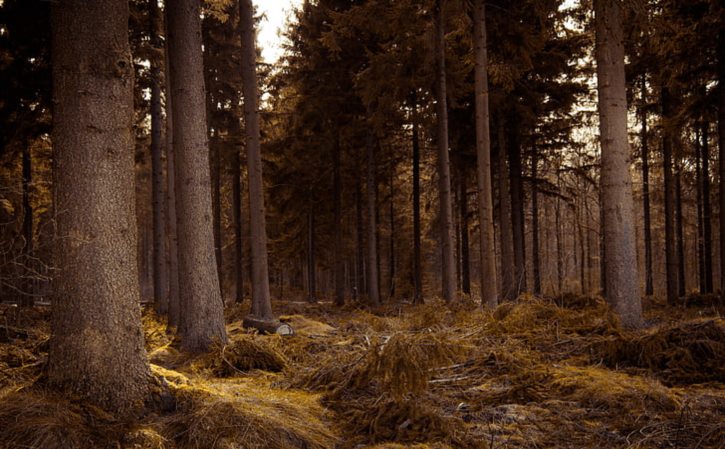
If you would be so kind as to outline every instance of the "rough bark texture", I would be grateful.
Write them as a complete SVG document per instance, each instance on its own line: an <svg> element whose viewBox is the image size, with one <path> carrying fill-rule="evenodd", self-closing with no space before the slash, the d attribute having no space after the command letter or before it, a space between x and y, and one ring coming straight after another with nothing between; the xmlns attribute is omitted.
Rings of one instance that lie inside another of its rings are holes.
<svg viewBox="0 0 725 449"><path fill-rule="evenodd" d="M458 189L460 241L460 267L461 291L465 294L470 295L471 291L470 282L470 263L468 206L467 183L467 171L463 157L459 157L458 184Z"/></svg>
<svg viewBox="0 0 725 449"><path fill-rule="evenodd" d="M166 142L167 181L166 198L166 231L168 247L167 260L167 271L169 279L169 287L168 326L173 327L178 327L180 315L180 305L179 288L178 255L177 222L176 206L175 153L173 133L172 102L169 59L168 54L168 39L165 39L165 54L165 78L166 89L165 96Z"/></svg>
<svg viewBox="0 0 725 449"><path fill-rule="evenodd" d="M316 302L317 298L316 293L317 289L316 284L316 255L315 232L315 216L312 207L308 213L308 223L307 227L308 233L308 243L307 254L308 258L307 262L308 278L308 302Z"/></svg>
<svg viewBox="0 0 725 449"><path fill-rule="evenodd" d="M601 173L602 202L604 221L603 226L605 242L606 288L607 300L618 314L623 324L628 327L637 327L642 325L640 292L638 282L634 216L627 130L627 110L625 84L623 34L619 0L595 0L596 56L598 83L602 167Z"/></svg>
<svg viewBox="0 0 725 449"><path fill-rule="evenodd" d="M174 143L176 155L177 219L179 262L180 309L179 332L182 348L191 351L206 350L215 340L226 341L222 303L215 257L212 214L211 184L209 166L209 148L207 136L204 82L202 64L202 51L199 0L171 0L168 4L168 32L171 87L173 102Z"/></svg>
<svg viewBox="0 0 725 449"><path fill-rule="evenodd" d="M501 284L502 298L510 300L515 298L514 277L514 257L513 240L511 224L511 207L508 180L509 182L507 159L506 161L505 128L503 121L500 121L498 128L498 173L499 195L499 221L501 245L501 266L502 280Z"/></svg>
<svg viewBox="0 0 725 449"><path fill-rule="evenodd" d="M696 183L697 228L697 246L699 292L703 294L706 290L705 279L704 235L703 228L704 228L702 194L702 162L700 140L700 130L696 125L695 130L694 147L695 151Z"/></svg>
<svg viewBox="0 0 725 449"><path fill-rule="evenodd" d="M375 307L380 305L379 288L379 270L376 269L378 257L377 252L377 209L376 192L377 188L376 173L375 148L375 139L371 134L367 138L367 187L366 191L368 214L368 231L367 274L367 288L368 298L370 305Z"/></svg>
<svg viewBox="0 0 725 449"><path fill-rule="evenodd" d="M513 238L514 280L514 295L517 296L521 293L527 290L526 277L525 239L524 206L524 198L522 174L521 153L521 148L519 140L519 132L515 116L509 125L509 138L507 138L509 162L510 193L511 209L511 219Z"/></svg>
<svg viewBox="0 0 725 449"><path fill-rule="evenodd" d="M496 274L496 265L494 235L493 208L493 191L491 175L489 97L487 66L488 68L485 4L485 0L476 0L474 14L475 64L475 81L476 135L478 203L479 220L481 232L480 245L480 271L482 303L488 307L494 307L498 304L499 296Z"/></svg>
<svg viewBox="0 0 725 449"><path fill-rule="evenodd" d="M161 57L151 58L151 136L152 182L153 234L153 263L154 303L156 312L165 316L168 312L169 301L168 296L168 279L166 259L165 212L164 178L162 154L163 153L162 138L163 117L161 99ZM161 19L157 0L149 0L149 13L151 44L157 52L161 54L161 40L159 35Z"/></svg>
<svg viewBox="0 0 725 449"><path fill-rule="evenodd" d="M709 125L707 121L703 121L702 128L702 193L703 225L704 266L705 276L705 292L709 293L713 293L713 273L712 250L712 211L710 195L711 191L709 161L710 157L708 131Z"/></svg>
<svg viewBox="0 0 725 449"><path fill-rule="evenodd" d="M395 190L394 186L395 174L395 164L394 157L391 155L391 162L389 183L390 193L389 213L390 219L389 258L389 281L388 296L391 300L395 296L396 264L396 248L395 244L396 238L395 213Z"/></svg>
<svg viewBox="0 0 725 449"><path fill-rule="evenodd" d="M343 254L343 243L342 204L342 193L340 169L340 156L341 151L339 135L336 129L335 133L333 151L333 172L334 214L334 262L335 305L342 306L345 302L345 269L342 258Z"/></svg>
<svg viewBox="0 0 725 449"><path fill-rule="evenodd" d="M237 304L242 303L244 298L244 269L243 265L242 212L242 178L243 174L241 153L242 152L241 139L235 142L232 160L232 196L234 239L234 260L235 300ZM241 129L239 120L234 120L233 133L241 137Z"/></svg>
<svg viewBox="0 0 725 449"><path fill-rule="evenodd" d="M436 0L435 7L435 31L436 87L436 95L437 137L439 196L440 244L442 255L442 298L447 302L453 301L456 296L456 287L455 264L453 240L453 222L451 190L449 151L447 98L445 52L445 36L443 11L445 0Z"/></svg>
<svg viewBox="0 0 725 449"><path fill-rule="evenodd" d="M252 288L252 304L251 315L258 318L267 319L273 319L269 287L267 241L262 169L258 104L258 92L256 70L256 53L253 8L251 0L240 0L241 39L242 55L241 59L245 122L249 193L252 276L251 280Z"/></svg>
<svg viewBox="0 0 725 449"><path fill-rule="evenodd" d="M643 204L645 259L645 294L649 296L653 295L653 270L652 247L650 207L649 166L649 152L647 124L646 95L646 80L643 76L641 83L641 99L642 103L640 111L641 117L641 131L640 135L642 166L643 194Z"/></svg>
<svg viewBox="0 0 725 449"><path fill-rule="evenodd" d="M718 47L717 51L718 57L718 128L719 138L718 142L719 162L719 204L721 219L720 227L720 286L721 294L725 299L725 218L725 178L725 29L720 29L718 36Z"/></svg>
<svg viewBox="0 0 725 449"><path fill-rule="evenodd" d="M531 172L532 180L531 184L532 224L532 260L533 268L534 294L541 295L541 276L539 238L539 223L538 200L538 188L537 184L538 168L538 156L536 148L534 148L531 161Z"/></svg>
<svg viewBox="0 0 725 449"><path fill-rule="evenodd" d="M356 295L356 299L366 294L365 263L364 236L363 209L361 187L361 179L364 175L360 173L356 180L355 192L356 226Z"/></svg>
<svg viewBox="0 0 725 449"><path fill-rule="evenodd" d="M419 128L417 108L417 99L414 91L412 98L413 118L412 132L413 196L413 244L414 248L413 261L413 279L414 293L413 302L418 304L423 303L422 286L421 245L421 227L420 204L420 155Z"/></svg>
<svg viewBox="0 0 725 449"><path fill-rule="evenodd" d="M681 163L677 155L675 165L675 189L676 193L675 198L675 212L676 234L677 246L678 268L678 295L684 298L686 291L685 271L684 236L683 211L682 202Z"/></svg>
<svg viewBox="0 0 725 449"><path fill-rule="evenodd" d="M150 377L140 322L139 289L136 260L137 236L134 193L133 88L133 68L128 40L128 3L120 0L101 0L94 2L65 0L53 4L52 21L53 88L54 92L53 134L58 235L58 260L62 276L57 277L52 312L52 325L48 364L48 381L50 385L91 403L125 414L140 408L149 393Z"/></svg>
<svg viewBox="0 0 725 449"><path fill-rule="evenodd" d="M675 228L675 184L673 170L672 145L672 132L668 128L668 123L671 118L671 100L668 87L663 86L661 92L662 119L664 123L662 137L663 166L664 178L665 240L666 276L666 297L669 304L676 304L678 297L678 267Z"/></svg>

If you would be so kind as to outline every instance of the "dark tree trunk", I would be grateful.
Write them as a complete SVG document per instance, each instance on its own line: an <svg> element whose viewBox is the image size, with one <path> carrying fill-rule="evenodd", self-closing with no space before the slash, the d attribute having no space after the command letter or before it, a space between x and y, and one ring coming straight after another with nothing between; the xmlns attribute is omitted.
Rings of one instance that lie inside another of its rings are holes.
<svg viewBox="0 0 725 449"><path fill-rule="evenodd" d="M252 272L251 280L252 290L252 301L251 316L259 320L273 320L274 316L272 312L269 287L267 241L260 138L260 130L258 104L258 91L256 69L256 52L253 7L251 0L239 0L240 12L241 42L242 53L241 58L245 121L249 198L250 218L250 237Z"/></svg>
<svg viewBox="0 0 725 449"><path fill-rule="evenodd" d="M355 188L356 216L356 236L357 240L356 251L356 289L355 298L358 299L362 296L367 294L365 274L365 260L364 237L363 208L362 200L361 183L362 173L360 173L356 180Z"/></svg>
<svg viewBox="0 0 725 449"><path fill-rule="evenodd" d="M168 293L168 280L166 258L165 214L164 208L165 202L163 164L162 155L163 151L162 140L163 117L161 99L161 72L160 68L162 61L160 57L151 57L151 145L152 167L152 196L153 218L153 246L154 300L155 309L158 314L164 315L168 313L169 302ZM162 49L160 34L161 19L157 0L149 0L149 9L151 44L160 56Z"/></svg>
<svg viewBox="0 0 725 449"><path fill-rule="evenodd" d="M663 85L661 92L661 100L663 127L662 140L664 183L665 234L666 272L667 302L674 305L678 299L678 267L675 226L675 184L673 172L672 139L672 131L668 129L671 118L671 101L669 89Z"/></svg>
<svg viewBox="0 0 725 449"><path fill-rule="evenodd" d="M342 186L340 172L340 166L341 150L339 133L336 129L333 153L333 183L334 205L334 271L335 293L335 305L342 306L345 302L345 274L343 260L343 253L342 198Z"/></svg>
<svg viewBox="0 0 725 449"><path fill-rule="evenodd" d="M508 167L506 157L506 151L505 128L503 120L500 120L498 128L498 172L499 194L499 224L501 237L501 247L502 297L508 300L516 298L514 259L514 251L512 230L511 223L511 199L509 189L509 184Z"/></svg>
<svg viewBox="0 0 725 449"><path fill-rule="evenodd" d="M220 291L223 299L224 298L223 289L223 279L224 279L222 266L222 241L221 218L221 154L222 139L218 137L210 137L211 153L211 169L212 191L213 224L214 234L214 244L216 267L220 283Z"/></svg>
<svg viewBox="0 0 725 449"><path fill-rule="evenodd" d="M641 83L641 98L642 104L640 110L641 131L640 135L642 166L643 194L643 204L645 259L645 294L649 296L653 295L653 268L650 205L649 166L649 152L647 122L646 97L646 80L643 75Z"/></svg>
<svg viewBox="0 0 725 449"><path fill-rule="evenodd" d="M199 0L170 0L168 4L168 27L169 59L171 71L171 93L173 100L174 148L176 153L175 182L177 192L177 225L178 231L180 312L179 331L182 347L190 351L204 351L215 341L226 342L222 301L214 251L211 188L205 102Z"/></svg>
<svg viewBox="0 0 725 449"><path fill-rule="evenodd" d="M710 158L708 129L710 124L706 121L703 121L702 128L702 144L701 148L702 152L702 190L703 212L703 234L704 256L705 278L705 293L713 293L713 275L712 252L712 211L710 194L711 194L709 160Z"/></svg>
<svg viewBox="0 0 725 449"><path fill-rule="evenodd" d="M697 245L699 293L703 294L706 290L705 271L704 238L704 228L702 192L703 188L702 155L700 137L700 129L696 124L695 129L695 137L694 142L696 173L696 195L697 217Z"/></svg>
<svg viewBox="0 0 725 449"><path fill-rule="evenodd" d="M413 302L418 304L423 303L422 286L421 251L421 228L420 205L420 155L419 128L417 108L417 99L414 91L412 97L413 118L412 133L413 195L413 245L414 249L413 260L413 279L414 293Z"/></svg>
<svg viewBox="0 0 725 449"><path fill-rule="evenodd" d="M391 161L389 185L390 193L389 213L390 217L390 229L389 252L389 290L388 295L391 300L395 297L396 260L396 255L395 240L396 236L395 215L395 189L394 185L395 177L395 163L393 155L391 155Z"/></svg>
<svg viewBox="0 0 725 449"><path fill-rule="evenodd" d="M717 51L718 59L717 67L718 71L718 145L719 166L718 168L719 174L719 203L721 220L719 228L720 236L720 288L722 297L725 298L725 218L725 177L725 29L721 28L718 35ZM704 151L704 159L708 156ZM707 212L706 215L706 225L707 223ZM705 198L706 203L709 200Z"/></svg>
<svg viewBox="0 0 725 449"><path fill-rule="evenodd" d="M681 168L681 164L679 160L679 156L677 154L675 164L675 188L676 192L675 201L676 207L675 212L676 230L678 265L678 293L680 297L684 297L686 292L685 271L684 236L684 231L682 203Z"/></svg>
<svg viewBox="0 0 725 449"><path fill-rule="evenodd" d="M375 307L380 305L379 290L379 273L377 269L377 222L376 185L375 139L371 134L367 138L367 187L366 191L368 214L368 237L367 290L369 302L371 306Z"/></svg>
<svg viewBox="0 0 725 449"><path fill-rule="evenodd" d="M436 71L436 92L437 140L439 193L440 221L440 243L442 255L442 293L443 299L447 302L454 301L456 294L455 269L453 238L453 218L452 209L449 152L447 96L445 54L445 38L443 10L445 0L435 0L435 49Z"/></svg>
<svg viewBox="0 0 725 449"><path fill-rule="evenodd" d="M244 298L244 278L243 255L243 235L242 230L243 226L242 203L242 179L243 173L241 152L242 152L241 140L235 140L233 149L232 166L231 170L232 174L232 203L233 213L232 213L234 232L234 269L235 289L236 295L235 302L238 304L243 302ZM241 136L241 129L239 120L235 118L233 122L232 133L235 136Z"/></svg>
<svg viewBox="0 0 725 449"><path fill-rule="evenodd" d="M514 292L517 297L522 292L527 291L526 278L525 240L524 217L524 197L522 177L521 150L519 139L519 130L517 125L511 122L509 131L510 135L508 143L511 204L511 217L513 236L514 260Z"/></svg>
<svg viewBox="0 0 725 449"><path fill-rule="evenodd" d="M33 237L33 209L30 197L30 191L32 183L32 163L30 151L30 145L23 145L22 158L22 193L23 215L23 232L24 244L23 251L24 255L23 268L23 281L21 302L21 306L26 307L32 307L34 304L34 273L33 250L34 246Z"/></svg>
<svg viewBox="0 0 725 449"><path fill-rule="evenodd" d="M317 290L316 275L316 253L315 230L315 216L311 209L308 213L308 247L307 252L308 258L307 262L308 274L308 302L316 302L317 298L316 294Z"/></svg>
<svg viewBox="0 0 725 449"><path fill-rule="evenodd" d="M533 237L532 242L533 274L534 288L534 294L541 295L541 274L540 259L539 236L538 186L537 184L538 170L538 158L537 149L534 147L532 155L531 166L532 180L531 184L532 220L532 233Z"/></svg>
<svg viewBox="0 0 725 449"><path fill-rule="evenodd" d="M58 260L63 276L57 276L53 303L47 377L50 385L80 399L124 415L140 409L150 393L150 375L140 321L139 290L136 260L136 239L133 120L133 66L128 40L129 3L119 0L101 0L94 2L69 0L54 3L52 9L52 41L54 108L53 114L54 182L57 204Z"/></svg>
<svg viewBox="0 0 725 449"><path fill-rule="evenodd" d="M467 172L462 156L459 160L458 180L459 182L459 210L460 232L460 248L461 280L461 291L469 296L471 292L470 281L470 261L469 238L468 206L467 183Z"/></svg>
<svg viewBox="0 0 725 449"><path fill-rule="evenodd" d="M605 282L606 299L620 318L625 327L638 327L642 324L641 305L636 258L635 220L633 214L632 182L630 172L630 154L627 131L627 110L624 59L624 42L620 4L619 0L594 0L596 44L595 49L598 85L598 108L600 121L601 165L601 179L605 260L606 273Z"/></svg>
<svg viewBox="0 0 725 449"><path fill-rule="evenodd" d="M556 249L557 271L557 294L562 295L563 293L564 260L561 223L561 200L559 196L557 196L555 206L555 216L556 238ZM557 190L561 192L561 174L557 169Z"/></svg>

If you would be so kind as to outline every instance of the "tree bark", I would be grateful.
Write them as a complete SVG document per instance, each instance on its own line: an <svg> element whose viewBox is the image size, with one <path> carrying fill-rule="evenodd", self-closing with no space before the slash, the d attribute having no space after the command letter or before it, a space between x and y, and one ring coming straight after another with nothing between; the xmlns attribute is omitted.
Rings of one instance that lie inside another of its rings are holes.
<svg viewBox="0 0 725 449"><path fill-rule="evenodd" d="M162 155L163 151L162 138L163 117L161 99L161 62L160 57L151 57L151 145L152 167L152 196L153 218L153 246L154 302L156 312L161 315L167 315L169 306L168 291L168 279L166 259L165 213L164 209L165 201L163 164ZM149 0L149 10L151 45L160 56L162 50L159 32L161 19L157 0Z"/></svg>
<svg viewBox="0 0 725 449"><path fill-rule="evenodd" d="M532 164L531 171L532 175L531 190L532 216L532 253L534 290L533 291L535 295L541 295L541 276L539 238L539 215L537 179L538 175L538 159L537 148L533 149L531 164Z"/></svg>
<svg viewBox="0 0 725 449"><path fill-rule="evenodd" d="M653 269L650 204L649 167L649 152L647 124L646 95L646 79L643 75L641 82L641 98L642 104L640 108L641 122L641 130L640 135L642 166L643 192L643 206L645 258L645 294L649 296L653 295Z"/></svg>
<svg viewBox="0 0 725 449"><path fill-rule="evenodd" d="M666 273L666 281L667 301L671 304L677 303L678 297L678 267L675 226L675 184L673 172L672 141L672 133L668 126L671 118L671 100L669 90L665 85L661 87L661 101L663 126L662 141L664 184L665 233Z"/></svg>
<svg viewBox="0 0 725 449"><path fill-rule="evenodd" d="M502 298L509 300L515 299L514 274L514 255L513 238L511 224L511 205L508 181L509 181L507 160L506 159L505 126L503 120L500 120L498 128L498 172L499 194L499 224L501 237L501 246Z"/></svg>
<svg viewBox="0 0 725 449"><path fill-rule="evenodd" d="M702 192L703 188L702 154L700 143L700 128L695 124L695 137L694 142L696 174L696 195L697 217L697 244L699 293L703 294L706 290L705 271L704 238L704 228Z"/></svg>
<svg viewBox="0 0 725 449"><path fill-rule="evenodd" d="M526 275L524 206L524 197L522 177L521 152L519 129L514 119L509 127L510 136L507 140L508 148L509 163L511 214L511 219L513 236L514 276L514 294L517 296L527 290Z"/></svg>
<svg viewBox="0 0 725 449"><path fill-rule="evenodd" d="M32 183L32 161L30 151L30 145L27 144L23 146L22 155L22 179L23 231L24 244L23 251L24 258L23 263L23 280L21 301L20 302L22 307L32 307L34 304L34 271L33 250L34 246L33 237L33 209L30 195L30 191Z"/></svg>
<svg viewBox="0 0 725 449"><path fill-rule="evenodd" d="M459 207L460 239L461 290L465 295L470 295L471 291L470 282L470 261L469 238L469 232L467 182L467 171L462 157L459 157L458 183L459 185Z"/></svg>
<svg viewBox="0 0 725 449"><path fill-rule="evenodd" d="M391 155L390 168L390 177L389 181L390 197L389 209L390 223L389 256L389 283L388 298L393 299L395 295L395 289L396 285L395 281L396 273L396 252L395 241L396 237L395 214L395 188L394 184L395 180L395 164L394 155Z"/></svg>
<svg viewBox="0 0 725 449"><path fill-rule="evenodd" d="M242 179L243 173L241 153L242 149L241 140L236 140L233 148L232 169L232 197L234 237L234 270L235 290L236 296L235 301L238 305L244 301L244 269L243 265L242 210ZM234 118L232 132L234 136L241 136L241 127L238 119Z"/></svg>
<svg viewBox="0 0 725 449"><path fill-rule="evenodd" d="M206 117L199 0L170 0L168 4L168 27L169 59L171 71L171 91L173 102L174 145L176 154L175 184L177 189L177 228L178 232L180 307L179 333L182 347L189 351L204 351L215 341L226 342L226 331L224 326L223 307L215 256L212 215L211 183L209 165L209 149L206 125Z"/></svg>
<svg viewBox="0 0 725 449"><path fill-rule="evenodd" d="M600 135L602 160L601 181L604 224L606 283L606 298L620 318L625 327L638 327L642 325L641 306L636 259L635 227L633 213L632 183L629 171L630 162L627 129L627 110L624 65L624 52L620 5L619 0L595 0L596 57L599 101Z"/></svg>
<svg viewBox="0 0 725 449"><path fill-rule="evenodd" d="M482 304L491 308L498 304L499 298L496 270L496 262L494 236L493 205L493 190L491 172L491 151L489 101L487 45L485 4L485 0L476 0L474 12L475 64L475 79L476 137L478 204L479 218L481 233L479 253L480 261L480 275Z"/></svg>
<svg viewBox="0 0 725 449"><path fill-rule="evenodd" d="M335 304L341 307L345 302L345 276L343 260L343 246L342 203L342 187L340 171L340 165L341 151L339 130L335 129L334 145L333 152L333 168L334 222L334 253L333 255L335 291Z"/></svg>
<svg viewBox="0 0 725 449"><path fill-rule="evenodd" d="M355 298L358 299L366 294L365 265L364 233L362 195L361 188L361 179L364 174L360 173L356 180L355 188L356 230L356 236L357 240L356 245L356 287Z"/></svg>
<svg viewBox="0 0 725 449"><path fill-rule="evenodd" d="M308 302L312 303L317 301L316 291L317 293L316 273L315 222L315 217L311 207L308 216L308 249L307 253L308 257L307 265L308 271Z"/></svg>
<svg viewBox="0 0 725 449"><path fill-rule="evenodd" d="M686 292L685 269L684 238L684 231L682 203L681 166L680 157L677 153L675 164L675 212L676 234L677 245L678 267L678 293L679 297L684 297Z"/></svg>
<svg viewBox="0 0 725 449"><path fill-rule="evenodd" d="M702 191L703 213L703 236L704 256L705 278L705 293L713 293L713 274L712 251L712 211L710 194L711 194L709 160L710 158L708 129L710 124L705 120L702 124L702 129L701 133L702 137L701 156L702 154Z"/></svg>
<svg viewBox="0 0 725 449"><path fill-rule="evenodd" d="M720 216L725 218L725 29L721 28L718 35L717 51L718 59L717 67L718 69L718 126L719 186L719 198ZM725 298L725 219L721 218L721 222L719 227L720 231L720 289L722 298Z"/></svg>
<svg viewBox="0 0 725 449"><path fill-rule="evenodd" d="M128 39L129 8L126 1L114 0L85 1L69 0L52 4L52 53L54 104L53 122L54 170L57 214L59 267L63 275L56 278L55 296L53 301L47 383L64 392L122 415L131 414L142 406L150 391L150 375L140 321L135 208L133 117L133 66Z"/></svg>
<svg viewBox="0 0 725 449"><path fill-rule="evenodd" d="M421 248L421 227L420 204L420 154L419 131L419 121L417 109L417 97L414 90L412 96L413 121L412 128L412 149L413 193L413 281L414 293L413 302L419 304L423 304L422 285Z"/></svg>
<svg viewBox="0 0 725 449"><path fill-rule="evenodd" d="M258 104L258 92L256 70L256 50L252 0L240 0L240 10L242 50L242 78L244 101L247 159L249 190L251 245L252 279L252 304L251 315L257 318L273 320L274 316L272 312L269 288L267 242L265 210L263 185Z"/></svg>
<svg viewBox="0 0 725 449"><path fill-rule="evenodd" d="M376 172L375 149L375 139L371 134L367 138L367 187L366 192L368 212L368 231L367 290L369 302L371 306L375 307L380 305L379 290L379 280L377 266L377 227L376 214L377 210L376 197Z"/></svg>
<svg viewBox="0 0 725 449"><path fill-rule="evenodd" d="M453 301L456 296L455 264L453 240L453 222L451 190L448 130L448 121L445 52L445 36L443 11L445 0L435 0L435 28L436 92L437 138L440 221L440 243L442 255L442 298L447 302Z"/></svg>

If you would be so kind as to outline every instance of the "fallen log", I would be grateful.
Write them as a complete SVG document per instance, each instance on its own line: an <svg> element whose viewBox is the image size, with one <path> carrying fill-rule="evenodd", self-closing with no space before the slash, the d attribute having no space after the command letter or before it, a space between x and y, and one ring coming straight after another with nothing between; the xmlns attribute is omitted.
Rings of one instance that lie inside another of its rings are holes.
<svg viewBox="0 0 725 449"><path fill-rule="evenodd" d="M294 335L293 329L288 323L283 323L276 319L265 319L252 316L246 316L241 323L244 328L251 328L256 329L260 332L270 334L276 334L284 336L289 336Z"/></svg>

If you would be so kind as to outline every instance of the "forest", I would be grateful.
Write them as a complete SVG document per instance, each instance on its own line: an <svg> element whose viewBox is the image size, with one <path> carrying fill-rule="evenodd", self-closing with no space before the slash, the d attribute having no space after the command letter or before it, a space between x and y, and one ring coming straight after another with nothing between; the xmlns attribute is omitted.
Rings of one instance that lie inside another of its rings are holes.
<svg viewBox="0 0 725 449"><path fill-rule="evenodd" d="M284 449L725 448L725 164L725 4L718 0L311 0L264 2L245 0L0 0L0 449ZM271 61L262 57L262 4L285 4L290 12L277 37L282 56Z"/></svg>

